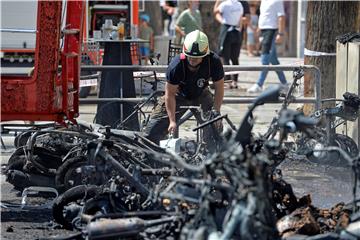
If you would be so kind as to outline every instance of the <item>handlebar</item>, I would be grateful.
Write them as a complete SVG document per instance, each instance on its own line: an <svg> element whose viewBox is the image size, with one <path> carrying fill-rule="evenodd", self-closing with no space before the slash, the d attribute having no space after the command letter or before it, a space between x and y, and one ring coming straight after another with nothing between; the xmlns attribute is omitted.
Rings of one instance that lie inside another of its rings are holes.
<svg viewBox="0 0 360 240"><path fill-rule="evenodd" d="M224 118L228 118L228 115L226 114L224 115L222 115L214 118L204 123L193 129L192 130L192 131L196 131L209 125Z"/></svg>
<svg viewBox="0 0 360 240"><path fill-rule="evenodd" d="M304 116L303 113L288 109L286 110L281 111L280 116L278 122L279 127L284 129L288 131L289 132L294 132L297 130L301 131L305 131L309 128L311 128L318 124L318 119L313 118Z"/></svg>

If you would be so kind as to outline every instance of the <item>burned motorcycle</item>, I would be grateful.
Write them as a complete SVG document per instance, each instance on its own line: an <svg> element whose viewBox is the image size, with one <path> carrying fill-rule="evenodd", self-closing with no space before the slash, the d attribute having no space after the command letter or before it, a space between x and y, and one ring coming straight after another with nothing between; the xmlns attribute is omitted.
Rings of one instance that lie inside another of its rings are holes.
<svg viewBox="0 0 360 240"><path fill-rule="evenodd" d="M71 183L74 187L70 188L60 196L53 206L53 215L56 221L67 228L72 228L74 216L78 216L79 210L83 214L94 215L94 206L98 207L104 214L128 211L151 209L157 206L147 200L150 194L150 189L164 177L169 176L174 171L153 160L153 156L158 157L159 151L164 151L155 145L151 146L151 142L144 144L140 142L129 144L129 139L122 134L116 135L119 130L110 130L108 134L115 138L111 139L98 139L89 143L87 159L82 162L81 166L77 163L73 168L69 168L67 174L61 175L69 177L66 181ZM123 141L118 141L120 136ZM80 183L85 185L75 186ZM91 186L95 184L100 186ZM126 143L122 142L126 139Z"/></svg>
<svg viewBox="0 0 360 240"><path fill-rule="evenodd" d="M63 163L63 159L67 156L71 156L78 147L85 143L86 139L96 138L97 136L87 131L85 125L74 125L70 124L65 128L64 126L56 125L46 128L31 130L19 135L20 137L16 140L18 147L8 160L8 164L5 170L7 177L7 181L13 185L17 189L21 190L26 187L31 186L35 186L56 187L55 180L56 171Z"/></svg>
<svg viewBox="0 0 360 240"><path fill-rule="evenodd" d="M358 118L359 114L360 99L358 95L347 92L343 94L344 99L341 100L337 99L325 99L324 102L335 101L339 101L341 102L334 107L325 108L318 111L311 115L314 119L318 119L319 121L318 127L314 129L311 138L304 135L297 136L297 140L296 143L298 147L297 152L299 154L306 154L316 149L320 149L329 146L334 146L339 147L347 152L350 156L354 157L358 155L359 151L357 145L353 139L344 134L336 133L336 129L340 126L346 123L346 121L354 121ZM310 160L319 163L340 166L347 166L346 160L337 152L318 152L315 154L308 154Z"/></svg>
<svg viewBox="0 0 360 240"><path fill-rule="evenodd" d="M183 162L179 164L194 174L192 179L171 177L173 181L166 190L159 193L163 200L182 202L187 205L196 204L189 222L182 228L181 239L277 239L278 237L274 223L277 217L274 213L275 208L280 213L285 211L286 206L281 206L282 200L280 189L281 185L275 186L274 182L280 183L279 177L276 181L273 177L277 159L272 159L274 152L280 148L281 144L271 141L264 144L265 150L255 153L251 145L258 143L251 134L252 126L252 112L257 106L266 102L276 100L279 95L279 87L263 93L252 105L246 115L235 136L228 135L228 140L221 152L209 159L201 166L190 166ZM280 117L279 126L281 133L281 141L289 131L301 130L313 126L315 122L298 113L288 110ZM278 202L274 196L277 190ZM194 178L196 176L203 176L200 178Z"/></svg>

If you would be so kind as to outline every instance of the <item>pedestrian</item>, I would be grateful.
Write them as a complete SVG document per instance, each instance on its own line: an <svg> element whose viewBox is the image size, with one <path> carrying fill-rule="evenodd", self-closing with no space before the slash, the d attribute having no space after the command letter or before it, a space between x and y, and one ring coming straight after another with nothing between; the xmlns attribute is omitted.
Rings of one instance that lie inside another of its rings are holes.
<svg viewBox="0 0 360 240"><path fill-rule="evenodd" d="M153 52L154 48L154 33L152 28L150 25L150 19L149 15L145 14L140 15L141 23L139 27L139 38L148 41L147 43L141 43L140 46L140 50L141 58L145 60L145 66L148 62L150 54Z"/></svg>
<svg viewBox="0 0 360 240"><path fill-rule="evenodd" d="M179 16L176 21L176 25L175 28L180 37L180 43L182 43L182 41L186 35L193 31L198 30L202 31L202 21L201 14L199 10L199 0L191 0L187 2L188 6L188 8L183 11Z"/></svg>
<svg viewBox="0 0 360 240"><path fill-rule="evenodd" d="M256 13L257 9L256 5L252 5L254 4L250 5L250 19L249 23L247 27L247 44L248 56L252 57L257 56L258 56L258 49L259 51L258 44L259 40L258 39L258 22L259 18L257 14Z"/></svg>
<svg viewBox="0 0 360 240"><path fill-rule="evenodd" d="M237 0L226 0L222 2L220 0L216 0L214 7L214 12L216 20L221 23L221 26L219 38L219 54L222 59L224 65L230 65L230 60L233 65L239 65L239 57L241 48L242 40L242 33L244 9L243 5ZM230 88L238 88L237 83L238 79L238 75L236 74L231 76L232 81L229 85Z"/></svg>
<svg viewBox="0 0 360 240"><path fill-rule="evenodd" d="M174 133L177 128L177 122L186 111L179 106L200 106L204 113L212 111L213 115L220 115L220 109L223 101L224 91L224 73L223 66L219 57L209 49L208 36L199 30L195 30L187 35L183 44L182 53L174 57L167 68L166 76L167 82L165 88L165 95L160 99L158 104L155 108L151 115L149 122L145 128L145 132L147 133L150 140L158 144L160 140L165 138L167 133ZM208 87L210 79L213 82L215 91L213 96ZM207 142L211 136L211 132L204 130L204 141ZM199 112L193 112L198 122L202 122Z"/></svg>
<svg viewBox="0 0 360 240"><path fill-rule="evenodd" d="M279 65L280 63L277 57L276 47L276 43L282 43L285 29L285 16L283 2L280 0L262 0L260 6L259 27L261 31L261 61L262 65L269 65L270 63L273 65ZM246 91L250 93L254 93L261 92L264 83L268 72L267 70L263 70L256 84L255 84ZM283 71L276 71L279 79L284 88L287 88L287 82Z"/></svg>
<svg viewBox="0 0 360 240"><path fill-rule="evenodd" d="M163 31L165 36L173 36L173 31L172 27L174 24L175 17L177 12L177 0L168 1L162 0L160 0L160 5L162 9L162 16L164 29Z"/></svg>

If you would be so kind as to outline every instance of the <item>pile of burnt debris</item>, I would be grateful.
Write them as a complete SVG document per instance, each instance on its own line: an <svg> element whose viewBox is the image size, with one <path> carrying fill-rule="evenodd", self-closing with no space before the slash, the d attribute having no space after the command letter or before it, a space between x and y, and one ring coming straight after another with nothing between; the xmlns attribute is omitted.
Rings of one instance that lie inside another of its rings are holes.
<svg viewBox="0 0 360 240"><path fill-rule="evenodd" d="M55 221L67 229L78 231L71 238L101 239L118 238L158 239L356 239L360 237L359 213L356 199L350 204L339 203L330 209L318 209L312 205L310 196L296 197L291 186L282 177L282 173L277 167L294 149L285 144L288 134L297 134L297 143L307 150L297 147L296 151L304 151L309 158L315 158L320 162L330 158L352 166L355 175L354 188L359 178L359 153L343 135L335 134L336 145L328 144L327 133L318 123L319 114L323 116L334 116L334 111L323 110L315 116L306 117L302 113L287 109L288 102L284 104L264 136L255 136L252 132L254 122L252 112L258 105L277 100L281 89L277 87L269 89L256 98L246 114L244 120L236 131L228 129L217 141L217 152L211 152L202 144L189 146L178 153L150 142L142 133L115 129L83 123L47 126L33 129L17 136L15 142L17 149L10 158L7 166L4 170L8 180L17 190L24 190L22 202L19 206L2 203L2 207L28 209L51 208ZM338 107L337 117L348 119L358 112L360 100L352 95L346 94L344 104ZM27 193L36 191L53 194L52 200L40 206L33 206L27 202ZM70 239L69 235L63 238Z"/></svg>

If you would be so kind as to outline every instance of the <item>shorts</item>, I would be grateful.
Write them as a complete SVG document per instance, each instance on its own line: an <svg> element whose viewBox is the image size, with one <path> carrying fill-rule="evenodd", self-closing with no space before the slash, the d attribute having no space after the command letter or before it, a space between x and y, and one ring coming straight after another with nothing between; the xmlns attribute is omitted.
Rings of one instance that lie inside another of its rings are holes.
<svg viewBox="0 0 360 240"><path fill-rule="evenodd" d="M256 43L255 40L254 32L247 32L247 45L254 45Z"/></svg>
<svg viewBox="0 0 360 240"><path fill-rule="evenodd" d="M141 56L149 57L150 53L150 48L148 47L140 47L140 52Z"/></svg>

